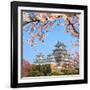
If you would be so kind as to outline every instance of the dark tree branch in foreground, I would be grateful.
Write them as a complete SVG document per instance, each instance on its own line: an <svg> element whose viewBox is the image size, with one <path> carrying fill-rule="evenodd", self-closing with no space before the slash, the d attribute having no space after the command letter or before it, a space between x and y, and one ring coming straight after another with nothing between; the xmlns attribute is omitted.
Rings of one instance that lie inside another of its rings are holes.
<svg viewBox="0 0 90 90"><path fill-rule="evenodd" d="M70 31L71 34L76 37L79 37L79 31L76 30L74 24L72 22L72 16L75 16L77 18L75 19L80 18L73 14L64 14L60 13L62 14L58 13L48 13L50 14L44 13L38 13L36 16L33 14L32 13L33 17L27 14L26 15L24 11L23 18L23 26L24 26L29 23L31 23L32 24L30 34L31 38L29 42L31 43L29 44L33 44L35 41L34 42L35 38L39 38L40 41L43 42L45 41L43 39L47 36L46 32L47 33L50 27L51 29L55 22L56 23L56 21L57 21L61 18L63 18L65 22L66 19L68 22L69 23L65 24L66 27L70 26L73 28L71 30L67 30L65 31ZM37 33L33 33L33 32L36 28L37 29ZM62 24L60 23L61 22L57 23L57 26L58 25ZM39 26L37 25L40 24Z"/></svg>

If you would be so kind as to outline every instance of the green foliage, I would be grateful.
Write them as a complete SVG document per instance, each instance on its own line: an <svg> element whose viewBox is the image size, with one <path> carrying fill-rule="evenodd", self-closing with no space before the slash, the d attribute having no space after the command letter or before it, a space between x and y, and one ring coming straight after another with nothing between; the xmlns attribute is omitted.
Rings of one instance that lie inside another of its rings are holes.
<svg viewBox="0 0 90 90"><path fill-rule="evenodd" d="M61 71L64 72L64 75L70 75L75 74L79 74L79 69L66 68L63 70Z"/></svg>
<svg viewBox="0 0 90 90"><path fill-rule="evenodd" d="M40 76L40 74L38 70L35 71L31 70L29 74L29 76Z"/></svg>
<svg viewBox="0 0 90 90"><path fill-rule="evenodd" d="M29 76L33 77L36 76L51 76L64 75L74 75L72 74L76 75L74 74L79 74L79 69L78 68L74 68L64 67L65 68L59 71L55 70L57 71L51 72L50 64L45 64L47 65L33 65L29 72Z"/></svg>
<svg viewBox="0 0 90 90"><path fill-rule="evenodd" d="M40 76L39 67L40 66L33 65L30 71L29 72L29 76Z"/></svg>
<svg viewBox="0 0 90 90"><path fill-rule="evenodd" d="M45 75L43 76L48 76L50 74L51 70L50 65L48 64L44 65L42 65L40 69L40 73L41 72Z"/></svg>
<svg viewBox="0 0 90 90"><path fill-rule="evenodd" d="M50 74L52 75L56 75L54 76L61 75L72 75L79 74L79 69L74 69L70 68L72 69L68 68L64 68L66 69L59 71L55 71Z"/></svg>
<svg viewBox="0 0 90 90"><path fill-rule="evenodd" d="M33 65L32 68L29 73L29 76L47 76L51 75L50 72L51 74L51 69L49 64L45 64L47 65Z"/></svg>
<svg viewBox="0 0 90 90"><path fill-rule="evenodd" d="M56 76L59 75L63 75L63 72L59 72L55 71L50 74Z"/></svg>

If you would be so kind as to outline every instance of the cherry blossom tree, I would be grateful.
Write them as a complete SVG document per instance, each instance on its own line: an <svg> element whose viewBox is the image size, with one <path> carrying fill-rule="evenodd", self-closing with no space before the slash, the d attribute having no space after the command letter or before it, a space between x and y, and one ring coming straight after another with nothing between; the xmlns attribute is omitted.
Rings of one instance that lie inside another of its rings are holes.
<svg viewBox="0 0 90 90"><path fill-rule="evenodd" d="M35 39L38 38L38 40L42 42L43 44L44 42L44 38L48 37L47 36L48 31L49 33L50 28L52 28L52 26L56 23L57 26L62 25L63 25L67 28L66 29L65 33L72 33L70 34L74 37L77 37L79 40L79 25L80 27L79 22L79 14L77 13L78 14L74 13L52 13L48 12L50 13L42 12L30 12L24 11L22 14L22 23L23 21L22 25L23 27L28 24L32 25L30 26L32 27L28 30L25 31L28 32L31 38L28 40L28 43L32 46L36 44ZM64 21L63 23L61 22L60 21L61 17L62 19L63 17ZM75 46L78 46L78 42L77 45Z"/></svg>

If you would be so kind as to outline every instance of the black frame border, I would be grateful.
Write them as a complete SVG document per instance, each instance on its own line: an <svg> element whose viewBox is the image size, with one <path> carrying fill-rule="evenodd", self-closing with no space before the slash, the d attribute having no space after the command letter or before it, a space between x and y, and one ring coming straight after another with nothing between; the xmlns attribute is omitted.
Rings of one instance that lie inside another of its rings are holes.
<svg viewBox="0 0 90 90"><path fill-rule="evenodd" d="M87 61L88 57L87 59L88 55L88 50L87 52L88 46L88 42L87 42L88 40L87 35L88 31L87 29L88 25L87 21L88 17L87 19L88 15L87 16L88 11L88 7L83 5L75 5L59 4L43 3L28 2L24 2L15 1L11 2L11 44L10 42L11 46L11 88L26 87L44 86L62 85L75 84L79 84L88 83L88 59ZM75 80L59 81L52 81L42 82L26 83L18 83L18 8L19 6L30 7L39 7L43 8L41 7L48 8L56 8L67 9L71 9L84 10L84 78L83 80L79 79L81 80Z"/></svg>

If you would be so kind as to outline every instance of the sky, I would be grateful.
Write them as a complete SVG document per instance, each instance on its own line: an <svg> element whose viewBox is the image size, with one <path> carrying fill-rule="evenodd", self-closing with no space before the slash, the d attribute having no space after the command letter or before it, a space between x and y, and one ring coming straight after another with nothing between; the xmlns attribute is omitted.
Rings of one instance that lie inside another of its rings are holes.
<svg viewBox="0 0 90 90"><path fill-rule="evenodd" d="M79 51L79 47L73 47L71 43L69 42L77 40L77 37L74 37L70 34L72 33L65 33L66 28L65 25L61 24L62 25L57 26L55 22L53 26L50 30L49 28L49 32L47 33L47 37L43 40L46 42L42 43L37 39L35 40L38 42L36 46L32 47L31 46L31 45L24 41L28 41L26 40L30 39L30 36L28 32L31 28L31 24L29 24L31 23L27 24L24 26L23 27L23 42L24 40L23 45L23 60L27 60L29 63L33 63L35 58L36 58L36 54L37 56L40 52L41 53L47 57L48 54L52 53L54 48L55 48L55 43L56 45L57 41L63 42L67 47L67 50L70 51ZM62 19L61 17L60 22L63 23L64 21L63 17Z"/></svg>

